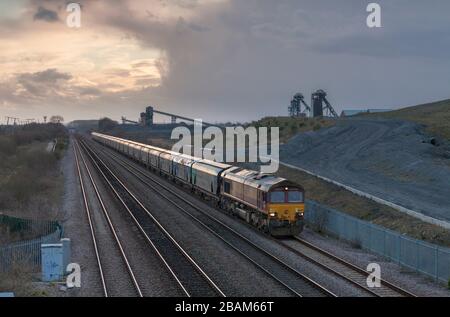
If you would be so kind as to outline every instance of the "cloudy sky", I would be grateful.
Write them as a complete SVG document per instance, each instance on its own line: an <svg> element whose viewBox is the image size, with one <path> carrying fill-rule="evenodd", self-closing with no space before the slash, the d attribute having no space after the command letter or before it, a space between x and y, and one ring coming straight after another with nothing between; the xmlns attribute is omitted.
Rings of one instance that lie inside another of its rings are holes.
<svg viewBox="0 0 450 317"><path fill-rule="evenodd" d="M123 115L133 119L149 104L158 109L211 121L246 121L269 115L285 115L292 95L299 91L308 96L315 90L321 88L327 91L331 102L337 110L367 108L396 108L450 97L450 0L412 0L378 1L382 8L382 28L370 29L366 26L367 4L373 1L355 0L95 0L78 1L82 5L81 28L69 28L66 23L66 0L0 0L0 121L7 115L25 118L40 118L44 115L62 114L66 121L107 116L118 119Z"/></svg>

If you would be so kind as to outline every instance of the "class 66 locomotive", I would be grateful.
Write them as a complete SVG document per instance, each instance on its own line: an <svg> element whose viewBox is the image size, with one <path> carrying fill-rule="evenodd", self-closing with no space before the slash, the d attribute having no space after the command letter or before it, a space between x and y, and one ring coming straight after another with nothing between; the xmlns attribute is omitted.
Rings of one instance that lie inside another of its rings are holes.
<svg viewBox="0 0 450 317"><path fill-rule="evenodd" d="M291 236L298 235L304 228L305 194L303 187L291 181L269 174L262 174L256 171L191 156L136 142L94 132L91 136L94 140L119 152L144 165L148 168L180 184L188 187L204 199L215 201L216 205L228 213L239 217L260 230L274 236Z"/></svg>

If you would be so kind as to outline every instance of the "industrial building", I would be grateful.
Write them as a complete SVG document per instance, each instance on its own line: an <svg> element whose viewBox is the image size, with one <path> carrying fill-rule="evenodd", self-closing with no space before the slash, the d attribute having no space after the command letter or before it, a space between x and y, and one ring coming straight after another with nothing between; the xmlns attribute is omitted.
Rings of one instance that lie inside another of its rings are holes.
<svg viewBox="0 0 450 317"><path fill-rule="evenodd" d="M388 112L393 110L391 109L372 109L360 110L353 109L349 110L343 110L340 115L340 117L349 117L354 116L358 114L365 113L375 113Z"/></svg>

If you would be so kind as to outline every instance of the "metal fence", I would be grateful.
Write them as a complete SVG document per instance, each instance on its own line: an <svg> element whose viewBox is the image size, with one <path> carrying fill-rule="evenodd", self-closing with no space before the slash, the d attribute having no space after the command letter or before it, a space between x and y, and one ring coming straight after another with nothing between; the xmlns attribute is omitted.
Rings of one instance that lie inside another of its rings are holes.
<svg viewBox="0 0 450 317"><path fill-rule="evenodd" d="M53 221L39 220L18 218L4 215L0 215L0 225L3 229L5 226L10 234L16 234L24 236L28 236L32 235L36 237L47 235L54 232L59 227L61 231L60 225L57 221Z"/></svg>
<svg viewBox="0 0 450 317"><path fill-rule="evenodd" d="M38 236L40 237L30 240L17 242L9 244L5 246L0 246L0 272L5 272L11 270L15 265L23 266L27 266L28 269L33 270L38 269L41 261L41 244L50 243L57 243L62 235L62 229L58 222L54 221L41 221L17 218L0 215L0 224L6 225L9 232L24 235L29 235Z"/></svg>
<svg viewBox="0 0 450 317"><path fill-rule="evenodd" d="M337 237L355 244L363 248L384 256L404 266L425 274L439 281L446 283L450 280L450 249L435 245L405 236L391 230L382 227L356 218L328 207L308 200L305 215L306 222L321 230Z"/></svg>

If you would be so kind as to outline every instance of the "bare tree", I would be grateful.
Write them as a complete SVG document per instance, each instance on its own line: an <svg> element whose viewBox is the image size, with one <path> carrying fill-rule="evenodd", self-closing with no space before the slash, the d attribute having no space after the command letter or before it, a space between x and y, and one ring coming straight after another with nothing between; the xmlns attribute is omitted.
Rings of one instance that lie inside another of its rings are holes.
<svg viewBox="0 0 450 317"><path fill-rule="evenodd" d="M64 122L64 118L62 116L58 115L55 115L50 117L50 122L52 123L56 123L58 124Z"/></svg>
<svg viewBox="0 0 450 317"><path fill-rule="evenodd" d="M106 117L99 120L98 125L99 130L105 132L110 130L117 126L118 126L118 122Z"/></svg>

